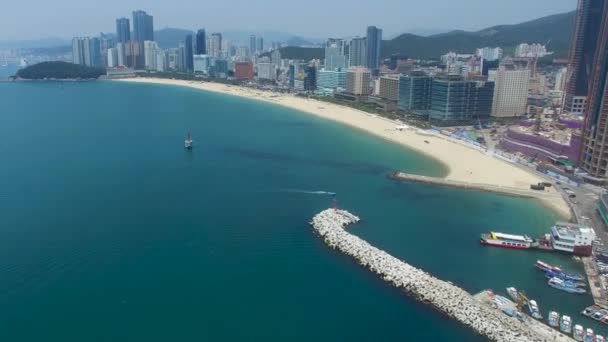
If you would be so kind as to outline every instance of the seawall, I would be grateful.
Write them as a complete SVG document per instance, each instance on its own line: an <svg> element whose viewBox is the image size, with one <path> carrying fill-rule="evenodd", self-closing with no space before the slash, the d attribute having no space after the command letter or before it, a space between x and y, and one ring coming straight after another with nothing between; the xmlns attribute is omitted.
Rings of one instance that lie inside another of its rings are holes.
<svg viewBox="0 0 608 342"><path fill-rule="evenodd" d="M427 273L408 264L373 246L362 239L347 232L345 228L350 224L358 222L360 218L343 210L328 209L316 215L311 223L315 230L324 240L327 245L339 251L356 259L359 263L380 276L387 282L403 290L409 295L434 307L448 316L455 319L491 340L500 342L535 341L572 341L568 337L554 335L551 330L535 331L517 320L505 315L493 308L478 302L467 292L454 285L436 278Z"/></svg>

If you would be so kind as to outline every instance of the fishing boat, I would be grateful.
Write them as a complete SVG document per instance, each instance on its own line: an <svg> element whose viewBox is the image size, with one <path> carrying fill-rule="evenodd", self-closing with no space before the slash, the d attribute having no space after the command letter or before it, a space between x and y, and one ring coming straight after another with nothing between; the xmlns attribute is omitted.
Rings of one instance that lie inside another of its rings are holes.
<svg viewBox="0 0 608 342"><path fill-rule="evenodd" d="M593 342L594 340L594 333L592 329L588 328L585 333L584 342Z"/></svg>
<svg viewBox="0 0 608 342"><path fill-rule="evenodd" d="M601 335L595 335L595 342L605 342L605 338Z"/></svg>
<svg viewBox="0 0 608 342"><path fill-rule="evenodd" d="M512 300L516 302L519 300L519 294L517 289L513 287L509 287L507 288L506 289L507 293Z"/></svg>
<svg viewBox="0 0 608 342"><path fill-rule="evenodd" d="M572 331L572 321L570 316L564 315L561 317L560 324L560 331L564 332L562 333L570 334Z"/></svg>
<svg viewBox="0 0 608 342"><path fill-rule="evenodd" d="M558 267L548 264L543 262L539 260L536 261L535 267L546 272L549 271L560 273L563 271Z"/></svg>
<svg viewBox="0 0 608 342"><path fill-rule="evenodd" d="M548 271L544 274L547 278L551 278L555 277L568 281L584 281L584 276L580 274L576 274L570 273L560 272Z"/></svg>
<svg viewBox="0 0 608 342"><path fill-rule="evenodd" d="M545 277L548 279L557 278L565 282L567 282L576 285L576 287L580 287L583 288L587 286L587 283L586 283L582 281L572 280L572 278L565 277L563 273L558 273L549 271L545 273Z"/></svg>
<svg viewBox="0 0 608 342"><path fill-rule="evenodd" d="M583 341L584 337L585 334L582 326L580 325L575 325L574 327L573 338L577 341Z"/></svg>
<svg viewBox="0 0 608 342"><path fill-rule="evenodd" d="M538 320L542 320L542 318L543 318L536 301L534 300L530 300L528 303L528 309L532 317Z"/></svg>
<svg viewBox="0 0 608 342"><path fill-rule="evenodd" d="M520 249L528 249L532 247L534 240L527 236L523 235L516 235L493 232L489 232L491 233L482 234L480 238L480 244L484 245L507 248Z"/></svg>
<svg viewBox="0 0 608 342"><path fill-rule="evenodd" d="M560 317L558 313L554 311L549 312L548 321L549 326L556 328L559 327L560 323Z"/></svg>
<svg viewBox="0 0 608 342"><path fill-rule="evenodd" d="M193 142L193 141L190 134L190 130L187 131L187 136L185 140L185 148L190 150L191 148L192 150Z"/></svg>
<svg viewBox="0 0 608 342"><path fill-rule="evenodd" d="M548 285L559 290L561 290L570 293L578 294L582 294L586 293L586 290L576 286L574 283L562 280L556 277L552 278L548 281Z"/></svg>

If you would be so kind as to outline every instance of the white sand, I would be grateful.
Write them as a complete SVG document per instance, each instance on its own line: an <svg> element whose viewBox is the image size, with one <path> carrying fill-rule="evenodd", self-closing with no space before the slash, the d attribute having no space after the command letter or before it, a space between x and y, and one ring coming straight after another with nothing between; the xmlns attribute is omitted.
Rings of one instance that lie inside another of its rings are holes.
<svg viewBox="0 0 608 342"><path fill-rule="evenodd" d="M267 92L241 87L208 82L147 78L131 78L120 81L185 86L206 91L210 91L273 103L298 110L354 127L399 144L434 158L444 164L448 170L446 179L455 181L515 188L522 190L529 190L529 185L545 179L540 176L471 148L452 142L440 137L419 135L415 129L399 131L395 129L399 123L348 107L290 95ZM544 193L540 192L535 196L541 199L563 217L570 217L570 210L564 199L556 193L554 189L550 188ZM532 196L536 193L529 191Z"/></svg>

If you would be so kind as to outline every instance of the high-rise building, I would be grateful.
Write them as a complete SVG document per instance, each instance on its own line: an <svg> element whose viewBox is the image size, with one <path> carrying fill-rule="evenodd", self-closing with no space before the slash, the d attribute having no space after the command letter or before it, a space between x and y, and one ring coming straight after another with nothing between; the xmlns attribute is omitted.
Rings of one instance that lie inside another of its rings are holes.
<svg viewBox="0 0 608 342"><path fill-rule="evenodd" d="M349 46L349 67L363 66L367 66L367 38L363 37L357 37L351 39Z"/></svg>
<svg viewBox="0 0 608 342"><path fill-rule="evenodd" d="M276 71L275 66L270 60L268 57L261 57L257 63L257 78L260 79L272 80L276 79Z"/></svg>
<svg viewBox="0 0 608 342"><path fill-rule="evenodd" d="M370 84L371 74L368 68L362 67L352 67L347 71L346 88L346 92L355 95L370 95Z"/></svg>
<svg viewBox="0 0 608 342"><path fill-rule="evenodd" d="M193 64L193 38L191 34L187 34L185 40L184 52L185 54L185 67L187 72L192 72L194 71Z"/></svg>
<svg viewBox="0 0 608 342"><path fill-rule="evenodd" d="M255 35L251 35L250 37L249 44L249 50L253 56L254 55L255 55L258 50L257 47L257 38Z"/></svg>
<svg viewBox="0 0 608 342"><path fill-rule="evenodd" d="M83 65L97 67L101 66L101 61L100 42L99 38L79 37L75 37L72 41L72 51L73 63Z"/></svg>
<svg viewBox="0 0 608 342"><path fill-rule="evenodd" d="M109 48L107 51L107 67L112 68L118 67L118 57L117 48Z"/></svg>
<svg viewBox="0 0 608 342"><path fill-rule="evenodd" d="M290 89L294 89L295 85L295 66L292 62L289 66L288 73L288 81L289 87Z"/></svg>
<svg viewBox="0 0 608 342"><path fill-rule="evenodd" d="M147 40L150 41L154 41L153 17L145 12L146 11L139 10L132 12L133 18L133 40L142 43Z"/></svg>
<svg viewBox="0 0 608 342"><path fill-rule="evenodd" d="M117 42L121 43L125 43L131 40L130 33L130 23L128 18L118 18L120 19L116 19L116 38Z"/></svg>
<svg viewBox="0 0 608 342"><path fill-rule="evenodd" d="M343 46L337 43L333 43L330 45L326 45L325 50L325 60L324 62L326 70L345 70L347 64L346 57L343 53Z"/></svg>
<svg viewBox="0 0 608 342"><path fill-rule="evenodd" d="M92 37L94 38L90 38L89 42L90 46L90 58L87 64L88 66L99 67L101 66L102 59L101 52L101 48L100 39L96 37Z"/></svg>
<svg viewBox="0 0 608 342"><path fill-rule="evenodd" d="M250 62L236 62L234 65L234 72L235 78L237 81L242 80L253 80L254 76L253 64Z"/></svg>
<svg viewBox="0 0 608 342"><path fill-rule="evenodd" d="M316 70L317 70L314 64L312 64L305 67L304 90L310 92L314 92L317 88L317 74Z"/></svg>
<svg viewBox="0 0 608 342"><path fill-rule="evenodd" d="M208 74L210 66L211 66L211 57L208 55L194 55L193 58L193 69L195 73L199 73Z"/></svg>
<svg viewBox="0 0 608 342"><path fill-rule="evenodd" d="M521 116L526 113L526 108L530 78L530 69L526 68L520 68L513 64L500 65L497 70L489 72L488 79L495 82L494 95L492 110L492 117L512 117Z"/></svg>
<svg viewBox="0 0 608 342"><path fill-rule="evenodd" d="M207 53L206 38L206 34L205 29L199 29L196 35L196 55L206 55Z"/></svg>
<svg viewBox="0 0 608 342"><path fill-rule="evenodd" d="M566 84L567 68L565 67L557 71L555 75L555 83L554 90L560 91L564 91Z"/></svg>
<svg viewBox="0 0 608 342"><path fill-rule="evenodd" d="M386 100L391 101L397 102L399 97L399 75L387 75L380 78L379 83L379 97L380 97Z"/></svg>
<svg viewBox="0 0 608 342"><path fill-rule="evenodd" d="M401 76L399 82L399 102L398 100L399 109L405 112L421 115L426 115L426 111L430 110L430 96L431 92L432 78L421 71L413 71L409 76Z"/></svg>
<svg viewBox="0 0 608 342"><path fill-rule="evenodd" d="M381 59L382 30L374 26L369 26L367 29L367 50L366 54L367 62L366 64L369 69L373 71L378 70L380 65Z"/></svg>
<svg viewBox="0 0 608 342"><path fill-rule="evenodd" d="M490 61L501 59L503 55L503 50L499 47L491 48L493 47L483 47L485 48L481 48L477 49L476 55L482 59L484 59Z"/></svg>
<svg viewBox="0 0 608 342"><path fill-rule="evenodd" d="M255 50L259 53L262 53L264 50L264 43L263 36L262 38L261 36L257 38L257 41L256 46L257 50Z"/></svg>
<svg viewBox="0 0 608 342"><path fill-rule="evenodd" d="M608 2L605 3L600 14L602 20L598 36L596 51L592 70L589 79L585 121L583 132L583 150L581 155L580 166L593 178L589 180L603 179L604 182L608 175Z"/></svg>
<svg viewBox="0 0 608 342"><path fill-rule="evenodd" d="M145 41L144 44L144 66L146 70L156 70L157 68L156 62L157 58L156 59L157 52L159 49L157 43L153 41Z"/></svg>
<svg viewBox="0 0 608 342"><path fill-rule="evenodd" d="M492 107L492 101L494 90L494 82L470 81L465 80L459 75L446 75L434 78L431 85L430 106L428 113L430 119L452 122L470 121L475 118L489 118Z"/></svg>
<svg viewBox="0 0 608 342"><path fill-rule="evenodd" d="M127 66L126 62L125 51L125 44L120 42L116 44L117 62L117 66L119 67L123 67Z"/></svg>
<svg viewBox="0 0 608 342"><path fill-rule="evenodd" d="M317 76L317 88L324 90L333 91L341 89L344 90L346 89L346 71L326 70L323 69L318 71Z"/></svg>
<svg viewBox="0 0 608 342"><path fill-rule="evenodd" d="M209 55L214 58L218 58L221 57L222 51L222 34L220 33L212 33L210 42Z"/></svg>
<svg viewBox="0 0 608 342"><path fill-rule="evenodd" d="M603 14L605 17L605 6L607 6L608 1L604 0L579 0L576 17L573 39L571 44L566 83L566 91L564 99L564 110L572 112L579 112L585 105L587 99L588 87L590 79L590 73L595 63L596 49L600 31L600 27Z"/></svg>

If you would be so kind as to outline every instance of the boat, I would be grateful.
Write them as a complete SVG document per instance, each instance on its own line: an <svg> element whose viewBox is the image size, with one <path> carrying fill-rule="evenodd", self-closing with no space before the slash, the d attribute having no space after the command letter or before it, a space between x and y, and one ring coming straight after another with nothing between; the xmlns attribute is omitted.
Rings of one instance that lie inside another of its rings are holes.
<svg viewBox="0 0 608 342"><path fill-rule="evenodd" d="M558 313L554 311L549 312L548 321L549 326L556 328L560 325L560 317Z"/></svg>
<svg viewBox="0 0 608 342"><path fill-rule="evenodd" d="M527 236L521 235L516 235L493 232L489 232L491 233L482 234L480 239L480 243L484 245L494 246L498 247L518 249L528 249L532 247L534 240Z"/></svg>
<svg viewBox="0 0 608 342"><path fill-rule="evenodd" d="M572 281L584 281L585 279L583 275L579 274L568 273L562 272L547 271L544 275L548 278L556 277L559 278L563 280Z"/></svg>
<svg viewBox="0 0 608 342"><path fill-rule="evenodd" d="M561 317L560 324L560 331L564 332L562 333L570 334L572 331L572 321L570 316L564 315Z"/></svg>
<svg viewBox="0 0 608 342"><path fill-rule="evenodd" d="M582 294L586 293L586 290L576 286L574 283L562 280L556 277L552 278L548 281L548 285L554 288L570 293L578 294Z"/></svg>
<svg viewBox="0 0 608 342"><path fill-rule="evenodd" d="M584 331L582 326L577 324L577 325L574 326L573 338L577 341L581 341L582 342L584 338Z"/></svg>
<svg viewBox="0 0 608 342"><path fill-rule="evenodd" d="M534 300L530 300L528 303L528 308L531 316L536 319L538 320L542 320L542 318L543 318L536 301Z"/></svg>
<svg viewBox="0 0 608 342"><path fill-rule="evenodd" d="M595 342L605 342L605 338L601 335L595 335Z"/></svg>
<svg viewBox="0 0 608 342"><path fill-rule="evenodd" d="M190 134L190 130L187 131L187 136L185 140L185 148L191 150L193 146L193 141Z"/></svg>
<svg viewBox="0 0 608 342"><path fill-rule="evenodd" d="M588 328L587 327L586 332L584 338L584 342L593 342L594 340L594 333L592 329Z"/></svg>
<svg viewBox="0 0 608 342"><path fill-rule="evenodd" d="M541 270L546 271L544 272L550 271L558 273L561 273L562 271L559 267L553 266L549 264L543 262L539 260L536 261L535 267L539 268Z"/></svg>
<svg viewBox="0 0 608 342"><path fill-rule="evenodd" d="M519 294L517 289L513 287L507 287L506 290L509 296L513 301L517 302L519 299Z"/></svg>

